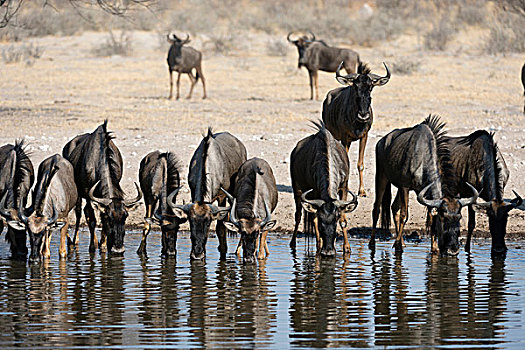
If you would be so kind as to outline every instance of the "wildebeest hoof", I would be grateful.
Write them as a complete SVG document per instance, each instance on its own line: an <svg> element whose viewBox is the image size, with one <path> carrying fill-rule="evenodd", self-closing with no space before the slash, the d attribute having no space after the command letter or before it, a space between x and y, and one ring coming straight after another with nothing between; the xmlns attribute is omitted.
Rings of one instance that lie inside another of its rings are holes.
<svg viewBox="0 0 525 350"><path fill-rule="evenodd" d="M202 99L206 99L208 97L206 95L202 97Z"/></svg>
<svg viewBox="0 0 525 350"><path fill-rule="evenodd" d="M376 246L375 240L370 240L369 243L369 249L370 249L374 250Z"/></svg>
<svg viewBox="0 0 525 350"><path fill-rule="evenodd" d="M358 195L360 197L367 197L366 191L364 190L359 190Z"/></svg>
<svg viewBox="0 0 525 350"><path fill-rule="evenodd" d="M350 254L351 252L351 248L348 244L348 246L345 246L343 249L343 253L346 254Z"/></svg>

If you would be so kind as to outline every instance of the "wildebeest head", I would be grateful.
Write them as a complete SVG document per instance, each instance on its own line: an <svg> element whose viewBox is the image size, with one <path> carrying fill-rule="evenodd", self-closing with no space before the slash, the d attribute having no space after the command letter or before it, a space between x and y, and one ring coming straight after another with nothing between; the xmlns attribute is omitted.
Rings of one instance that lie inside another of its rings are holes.
<svg viewBox="0 0 525 350"><path fill-rule="evenodd" d="M181 55L183 45L187 44L191 41L189 38L189 34L186 34L186 38L183 40L179 38L174 34L173 33L171 39L169 33L167 36L167 40L171 45L170 51L172 47L176 58L180 58L182 54Z"/></svg>
<svg viewBox="0 0 525 350"><path fill-rule="evenodd" d="M489 227L492 239L492 255L501 255L506 253L507 249L505 242L506 230L509 212L523 203L523 199L514 191L513 191L516 197L510 202L494 200L482 203L478 203L474 205L475 210L484 210L488 217L489 223Z"/></svg>
<svg viewBox="0 0 525 350"><path fill-rule="evenodd" d="M383 61L386 71L386 75L382 77L375 74L371 73L369 68L364 63L359 63L358 72L350 74L344 76L339 73L344 63L345 62L341 62L336 71L336 80L343 85L355 87L356 104L358 109L357 117L359 121L366 122L370 120L371 114L370 115L371 107L371 95L372 89L376 86L381 86L387 84L391 75L387 66Z"/></svg>
<svg viewBox="0 0 525 350"><path fill-rule="evenodd" d="M464 207L475 203L478 197L478 192L473 186L468 183L467 184L472 190L473 196L469 198L452 198L446 197L438 199L428 199L424 197L426 193L434 183L431 183L418 193L417 199L419 203L426 206L429 210L432 220L431 228L432 232L438 239L438 244L441 255L447 255L454 256L459 253L459 239L460 229L461 209Z"/></svg>
<svg viewBox="0 0 525 350"><path fill-rule="evenodd" d="M190 256L191 260L197 260L204 259L205 255L205 249L208 233L212 220L223 220L230 209L229 207L220 207L207 203L191 203L183 205L178 205L173 202L174 193L171 193L168 197L167 202L177 217L181 219L188 219L190 226L190 236L192 244L192 248Z"/></svg>
<svg viewBox="0 0 525 350"><path fill-rule="evenodd" d="M4 218L7 222L11 229L15 230L14 234L14 241L11 242L11 249L13 256L18 259L25 259L27 254L26 241L26 228L22 224L18 223L18 211L13 207L6 207L7 199L9 191L5 191L0 202L0 213ZM13 238L9 236L9 232L6 235L6 240L9 240ZM21 207L21 203L17 206Z"/></svg>
<svg viewBox="0 0 525 350"><path fill-rule="evenodd" d="M324 256L335 256L335 249L334 245L336 237L337 222L343 214L354 211L358 204L356 195L349 191L353 198L351 201L336 200L326 201L320 199L310 200L306 199L307 194L312 191L312 189L303 193L301 197L303 209L311 213L315 214L317 221L317 225L320 236L322 240L322 245L320 254Z"/></svg>
<svg viewBox="0 0 525 350"><path fill-rule="evenodd" d="M266 202L264 203L266 215L264 219L259 218L255 213L250 218L236 218L236 199L233 199L233 202L230 213L230 222L225 222L225 226L230 230L241 234L241 238L243 250L243 262L252 263L255 261L255 252L257 239L262 231L267 231L273 228L276 224L276 220L271 220L271 211Z"/></svg>
<svg viewBox="0 0 525 350"><path fill-rule="evenodd" d="M142 193L137 183L135 185L138 193L136 198L128 200L116 197L114 198L98 198L94 196L94 191L98 184L98 182L89 190L89 198L95 203L99 210L102 224L104 230L107 234L107 247L110 252L117 254L122 254L125 250L124 246L125 222L128 216L128 210L136 206L142 197Z"/></svg>
<svg viewBox="0 0 525 350"><path fill-rule="evenodd" d="M295 40L292 38L293 32L290 32L287 37L288 41L296 46L298 50L298 56L299 54L298 63L298 68L301 68L306 63L305 60L305 52L308 47L311 43L315 41L315 35L311 32L309 31L310 36L308 36L304 35L296 38Z"/></svg>
<svg viewBox="0 0 525 350"><path fill-rule="evenodd" d="M182 224L188 220L185 218L180 218L176 215L169 213L162 213L160 205L155 212L154 217L157 221L161 227L162 235L162 254L172 256L176 255L176 249L177 235L181 224ZM179 192L180 188L177 188L173 193L173 197L171 198L176 198L177 193Z"/></svg>

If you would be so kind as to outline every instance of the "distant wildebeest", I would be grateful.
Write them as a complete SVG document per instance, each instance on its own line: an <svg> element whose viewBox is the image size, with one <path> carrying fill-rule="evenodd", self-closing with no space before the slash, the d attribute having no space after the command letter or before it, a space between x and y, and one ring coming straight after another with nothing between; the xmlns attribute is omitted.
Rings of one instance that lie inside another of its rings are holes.
<svg viewBox="0 0 525 350"><path fill-rule="evenodd" d="M190 99L192 94L193 89L200 77L203 87L203 99L207 98L206 91L206 86L201 64L202 58L202 53L195 49L184 45L190 42L189 35L187 35L186 39L182 40L172 33L172 37L167 36L167 40L171 45L168 53L167 62L169 67L170 83L170 90L169 99L172 99L173 95L173 73L174 71L178 73L177 80L177 92L176 99L179 99L180 95L180 78L182 73L188 74L191 81L191 86L187 98ZM193 68L196 72L194 77L193 73Z"/></svg>
<svg viewBox="0 0 525 350"><path fill-rule="evenodd" d="M151 228L152 220L157 221L161 227L162 233L162 255L176 255L176 244L179 227L187 219L181 219L174 215L172 208L168 204L167 199L170 194L174 193L172 200L175 202L177 191L181 187L180 174L180 165L175 155L171 152L164 152L154 151L145 156L140 163L139 174L139 180L142 191L144 195L144 200L146 208L146 213L142 241L136 253L142 254L146 254L146 240Z"/></svg>
<svg viewBox="0 0 525 350"><path fill-rule="evenodd" d="M318 86L318 71L335 72L340 62L344 62L344 68L348 74L355 73L358 65L360 61L358 53L350 49L331 47L322 41L317 41L314 34L310 32L310 36L301 36L294 40L292 37L293 32L290 32L287 37L288 41L297 47L299 56L298 61L298 68L304 67L308 70L311 94L310 100L314 98L313 90L315 85L316 99L319 99Z"/></svg>
<svg viewBox="0 0 525 350"><path fill-rule="evenodd" d="M372 234L369 245L371 249L375 249L375 231L380 212L382 211L382 227L388 230L390 222L391 184L399 189L392 205L392 209L396 230L396 237L394 246L397 251L402 251L404 245L403 238L403 228L408 218L408 212L409 190L417 191L418 202L427 207L432 216L431 224L432 250L436 253L438 249L442 255L456 255L459 251L459 234L460 230L461 208L475 203L478 193L475 188L467 184L473 194L470 198L455 198L458 192L457 183L444 130L445 124L440 122L439 117L430 115L421 123L409 128L395 129L379 140L376 146L376 155L375 200L372 214L373 218ZM437 246L434 240L437 236ZM427 198L428 191L431 199Z"/></svg>
<svg viewBox="0 0 525 350"><path fill-rule="evenodd" d="M227 252L226 229L223 221L231 207L225 207L226 195L221 188L232 193L235 177L239 168L246 160L246 149L242 142L228 132L214 134L210 127L207 134L202 140L194 153L190 162L188 181L191 192L191 198L192 202L184 205L177 205L172 200L168 200L168 205L170 205L177 216L182 219L187 218L190 225L190 234L192 245L190 258L194 260L205 259L205 247L211 222L217 220L216 232L219 242L220 259L225 261ZM211 204L215 201L219 202L218 206Z"/></svg>
<svg viewBox="0 0 525 350"><path fill-rule="evenodd" d="M275 226L276 221L271 219L271 213L274 211L278 201L278 193L275 178L272 170L270 166L265 160L258 158L251 158L242 164L235 179L234 191L230 199L233 203L231 208L229 222L225 222L226 227L230 230L236 232L240 232L243 251L243 260L246 262L253 262L255 258L255 253L257 240L259 237L259 248L258 259L262 259L269 254L266 238L268 231Z"/></svg>
<svg viewBox="0 0 525 350"><path fill-rule="evenodd" d="M299 141L291 154L290 168L292 185L296 207L295 216L295 227L290 246L295 249L296 243L296 237L302 213L302 207L307 212L313 214L313 223L316 234L317 250L322 256L335 256L334 242L336 237L337 223L338 220L343 231L344 241L344 253L350 253L350 246L347 235L347 228L346 214L354 210L357 206L357 198L352 192L348 191L348 180L349 162L347 154L341 143L337 141L323 124L317 125L318 132ZM347 192L352 195L353 199L347 202ZM307 199L307 194L312 199Z"/></svg>
<svg viewBox="0 0 525 350"><path fill-rule="evenodd" d="M322 118L327 128L337 140L341 141L348 153L350 146L353 141L359 140L359 155L357 165L359 173L359 196L366 196L363 180L364 162L364 155L369 131L373 122L373 113L371 105L371 92L374 87L385 85L390 80L390 72L385 63L386 76L382 77L371 73L369 67L365 64L360 62L357 73L353 73L345 76L340 75L340 70L343 63L340 64L336 71L336 78L338 82L346 86L329 91L323 103Z"/></svg>
<svg viewBox="0 0 525 350"><path fill-rule="evenodd" d="M468 206L468 233L465 248L466 252L470 252L471 238L475 225L475 209L485 211L488 217L490 231L492 238L492 253L496 255L505 253L507 249L505 242L506 228L509 211L521 205L523 201L521 197L515 193L516 197L510 203L503 200L504 190L509 177L509 172L502 155L493 138L493 134L483 130L478 130L467 136L457 137L449 137L447 142L450 148L452 162L456 174L460 181L459 193L463 196L468 195L470 188L460 184L464 182L470 183L480 192L480 198L486 202Z"/></svg>
<svg viewBox="0 0 525 350"><path fill-rule="evenodd" d="M81 216L82 197L86 200L84 211L90 232L90 252L94 252L98 246L98 241L95 233L96 223L95 213L92 204L99 210L102 226L100 246L100 251L109 251L115 253L124 253L125 221L128 215L128 210L136 205L142 196L139 186L135 183L138 194L134 199L124 199L124 192L119 184L122 177L123 161L119 150L113 141L113 136L107 130L107 120L93 132L76 136L64 146L63 156L70 161L74 168L75 180L78 192L78 198L75 211L76 215L76 226L73 240L69 244L76 245L78 241L78 233Z"/></svg>
<svg viewBox="0 0 525 350"><path fill-rule="evenodd" d="M23 211L26 205L28 193L34 182L34 169L32 163L24 149L24 140L15 141L15 145L9 144L0 147L0 192L1 196L5 196L5 201L2 212L2 216L9 222L18 220L18 215L19 211ZM18 259L25 259L28 252L26 244L26 229L14 229L9 224L7 228L6 239L10 245L10 249L12 257ZM0 233L4 225L2 220L0 220Z"/></svg>
<svg viewBox="0 0 525 350"><path fill-rule="evenodd" d="M30 261L35 262L40 261L42 257L50 258L50 243L52 230L59 228L61 229L59 252L60 258L66 258L66 240L68 232L68 214L74 208L77 201L77 190L74 179L74 169L70 162L58 154L45 159L39 166L37 179L30 208L31 212L27 217L23 210L19 210L18 220L9 222L15 229L28 231L30 239L31 250ZM5 195L0 206L4 210Z"/></svg>
<svg viewBox="0 0 525 350"><path fill-rule="evenodd" d="M525 113L525 64L524 64L521 70L521 79L524 90L524 108L523 113Z"/></svg>

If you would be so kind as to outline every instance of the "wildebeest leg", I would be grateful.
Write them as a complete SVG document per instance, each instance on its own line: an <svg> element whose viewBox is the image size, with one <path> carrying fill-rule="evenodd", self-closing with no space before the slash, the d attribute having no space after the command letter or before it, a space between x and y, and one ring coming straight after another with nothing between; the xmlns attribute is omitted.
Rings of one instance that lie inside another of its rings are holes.
<svg viewBox="0 0 525 350"><path fill-rule="evenodd" d="M78 197L75 208L75 214L76 220L74 233L73 240L70 239L69 234L68 237L68 249L75 248L78 244L79 239L78 235L80 224L82 212L82 198Z"/></svg>
<svg viewBox="0 0 525 350"><path fill-rule="evenodd" d="M90 233L90 239L89 252L94 253L98 247L98 241L95 230L96 228L96 221L95 214L90 202L88 201L85 206L84 208L84 212L89 229Z"/></svg>
<svg viewBox="0 0 525 350"><path fill-rule="evenodd" d="M364 155L368 136L368 132L365 132L359 142L359 153L357 167L359 174L359 190L358 195L362 197L366 197L366 193L364 187L363 179L364 163Z"/></svg>
<svg viewBox="0 0 525 350"><path fill-rule="evenodd" d="M340 226L342 227L344 242L343 249L343 253L346 254L350 254L351 250L351 249L348 238L348 223L346 217L346 213L342 213L340 217ZM339 191L339 198L342 200L346 201L347 199L347 190L346 188Z"/></svg>
<svg viewBox="0 0 525 350"><path fill-rule="evenodd" d="M323 243L321 239L318 227L318 219L316 215L313 220L315 232L316 234L316 249L318 255L322 249Z"/></svg>
<svg viewBox="0 0 525 350"><path fill-rule="evenodd" d="M265 252L267 257L269 254L269 250L267 246L266 240L267 234L268 231L264 231L262 232L261 232L259 240L259 248L258 259L264 259L265 257Z"/></svg>
<svg viewBox="0 0 525 350"><path fill-rule="evenodd" d="M65 221L65 225L60 229L60 238L59 257L61 258L65 258L67 253L66 248L66 240L68 236L68 233L69 223L66 217Z"/></svg>
<svg viewBox="0 0 525 350"><path fill-rule="evenodd" d="M177 92L176 99L178 100L180 97L180 82L181 74L182 73L178 72L177 81Z"/></svg>
<svg viewBox="0 0 525 350"><path fill-rule="evenodd" d="M203 95L202 99L206 99L207 98L206 87L205 79L202 73L202 69L200 65L196 67L197 73L199 76L202 82L203 88Z"/></svg>
<svg viewBox="0 0 525 350"><path fill-rule="evenodd" d="M310 99L312 100L314 99L313 84L313 73L312 71L308 71L309 75L309 81L310 85L311 95Z"/></svg>
<svg viewBox="0 0 525 350"><path fill-rule="evenodd" d="M316 96L316 100L320 99L319 98L318 89L318 71L314 71L313 73L313 77L315 88Z"/></svg>
<svg viewBox="0 0 525 350"><path fill-rule="evenodd" d="M431 253L436 254L440 253L439 252L439 248L437 240L435 235L432 231L431 227L433 218L429 211L427 209L427 222L426 226L428 227L427 231L431 237Z"/></svg>
<svg viewBox="0 0 525 350"><path fill-rule="evenodd" d="M375 233L381 209L381 206L384 194L388 184L387 178L381 174L379 168L376 172L375 185L375 200L372 213L372 220L373 218L372 226L372 230L371 237L369 243L369 248L373 250L375 249Z"/></svg>
<svg viewBox="0 0 525 350"><path fill-rule="evenodd" d="M238 243L236 250L237 257L238 255L240 258L240 254L242 246L242 236L241 236Z"/></svg>
<svg viewBox="0 0 525 350"><path fill-rule="evenodd" d="M217 221L216 230L217 235L219 242L218 250L220 253L220 260L226 260L227 250L227 241L226 236L227 230L222 220L221 221Z"/></svg>
<svg viewBox="0 0 525 350"><path fill-rule="evenodd" d="M169 70L170 82L170 91L168 99L172 99L173 97L173 73L171 69Z"/></svg>
<svg viewBox="0 0 525 350"><path fill-rule="evenodd" d="M44 245L42 255L43 258L48 259L49 259L51 255L50 252L51 231L52 230L46 230L43 240L44 240Z"/></svg>
<svg viewBox="0 0 525 350"><path fill-rule="evenodd" d="M295 225L294 229L293 236L290 242L290 247L295 249L296 245L296 238L298 229L301 219L302 213L302 209L300 195L294 195L295 199L296 210L295 213Z"/></svg>
<svg viewBox="0 0 525 350"><path fill-rule="evenodd" d="M395 241L393 245L396 251L402 251L405 245L403 239L403 229L407 219L408 215L408 208L409 192L408 188L401 188L398 190L399 200L399 204L400 208L399 211L399 215L394 215L395 220L397 217L396 228L396 237Z"/></svg>
<svg viewBox="0 0 525 350"><path fill-rule="evenodd" d="M470 252L471 248L471 239L475 225L475 212L471 205L469 205L468 208L468 229L467 238L465 246L465 250L466 252Z"/></svg>
<svg viewBox="0 0 525 350"><path fill-rule="evenodd" d="M193 76L192 72L189 72L188 75L190 79L191 83L189 94L188 93L187 99L189 99L191 98L193 89L197 82L197 79Z"/></svg>
<svg viewBox="0 0 525 350"><path fill-rule="evenodd" d="M154 203L148 203L146 206L146 215L144 223L143 233L142 237L141 242L137 250L137 254L145 254L146 252L146 243L147 237L151 229L151 225L150 220L152 214L153 204Z"/></svg>

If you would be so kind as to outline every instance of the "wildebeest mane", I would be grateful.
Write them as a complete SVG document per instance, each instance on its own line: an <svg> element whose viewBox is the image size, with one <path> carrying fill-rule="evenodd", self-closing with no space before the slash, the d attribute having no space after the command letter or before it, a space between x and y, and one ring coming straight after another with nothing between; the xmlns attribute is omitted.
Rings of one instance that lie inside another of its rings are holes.
<svg viewBox="0 0 525 350"><path fill-rule="evenodd" d="M52 179L59 169L54 159L52 163L49 167L50 168L48 172L45 172L42 168L43 162L40 166L38 172L37 183L39 187L34 189L33 196L33 204L37 215L42 216L43 212L45 208L45 202L46 194L49 188Z"/></svg>
<svg viewBox="0 0 525 350"><path fill-rule="evenodd" d="M447 133L444 129L446 123L441 121L439 116L430 114L423 122L422 124L426 124L431 130L436 141L437 149L437 153L443 193L445 196L455 198L458 193L457 179L451 160L451 155L447 140Z"/></svg>
<svg viewBox="0 0 525 350"><path fill-rule="evenodd" d="M319 186L318 190L323 194L330 194L330 180L329 147L330 137L328 134L329 132L325 125L323 121L312 121L313 126L318 130L316 136L321 142L319 143L320 151L316 156L313 164L313 168L320 170L314 173L316 177L315 180L316 184ZM323 198L321 199L327 200L327 198Z"/></svg>
<svg viewBox="0 0 525 350"><path fill-rule="evenodd" d="M116 138L114 137L111 132L107 131L107 126L108 120L106 119L103 124L103 142L104 152L109 169L110 178L112 183L113 191L113 198L124 198L124 193L120 186L120 179L122 171L120 164L119 156L111 146L111 141Z"/></svg>
<svg viewBox="0 0 525 350"><path fill-rule="evenodd" d="M203 138L202 142L203 148L202 148L200 168L200 175L199 184L195 194L195 201L200 204L204 203L204 199L208 193L208 180L206 170L206 163L208 155L208 152L211 140L214 138L212 127L208 127L207 134Z"/></svg>
<svg viewBox="0 0 525 350"><path fill-rule="evenodd" d="M366 63L364 63L359 60L358 65L357 73L360 74L367 74L371 73L371 70Z"/></svg>

